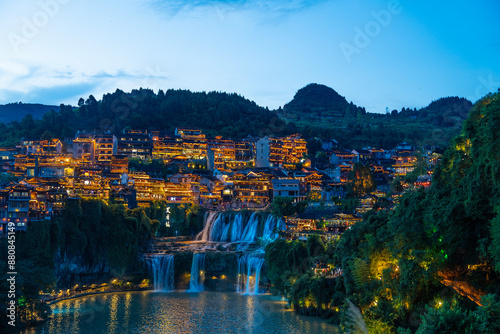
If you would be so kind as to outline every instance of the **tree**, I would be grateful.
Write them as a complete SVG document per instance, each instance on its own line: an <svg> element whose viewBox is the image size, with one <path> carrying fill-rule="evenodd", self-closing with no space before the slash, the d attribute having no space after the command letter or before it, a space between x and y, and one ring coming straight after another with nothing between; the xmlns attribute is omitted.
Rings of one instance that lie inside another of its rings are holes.
<svg viewBox="0 0 500 334"><path fill-rule="evenodd" d="M360 197L371 191L375 190L376 186L373 174L370 169L370 167L361 163L355 163L353 169L348 176L348 190L352 196Z"/></svg>
<svg viewBox="0 0 500 334"><path fill-rule="evenodd" d="M427 312L422 317L422 322L415 334L430 334L453 333L480 333L478 324L476 321L475 317L471 316L469 312L457 306L452 306L445 302L442 306L437 308L427 307Z"/></svg>
<svg viewBox="0 0 500 334"><path fill-rule="evenodd" d="M322 143L321 139L317 138L313 138L310 140L308 140L306 145L309 156L313 157L316 156L316 153L322 150Z"/></svg>
<svg viewBox="0 0 500 334"><path fill-rule="evenodd" d="M278 196L273 199L271 206L271 210L272 214L278 217L289 216L299 213L303 212L307 206L307 202L303 201L302 202L294 203L294 198L290 197L284 197Z"/></svg>
<svg viewBox="0 0 500 334"><path fill-rule="evenodd" d="M53 133L50 131L47 130L43 132L40 138L40 140L44 141L45 140L49 141L53 139L55 137Z"/></svg>

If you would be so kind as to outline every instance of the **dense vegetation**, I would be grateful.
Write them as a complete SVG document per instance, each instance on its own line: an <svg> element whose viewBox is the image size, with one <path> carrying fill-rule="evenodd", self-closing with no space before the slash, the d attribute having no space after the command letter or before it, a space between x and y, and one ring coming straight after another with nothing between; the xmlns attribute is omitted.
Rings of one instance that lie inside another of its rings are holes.
<svg viewBox="0 0 500 334"><path fill-rule="evenodd" d="M77 265L89 271L110 271L114 276L141 269L140 255L149 240L159 227L159 220L163 213L156 204L146 210L139 208L129 211L122 205L108 205L101 200L89 199L68 199L64 216L50 221L43 221L32 223L27 231L16 233L16 269L18 273L16 283L18 310L17 324L28 323L47 312L46 304L38 301L38 292L69 288L63 273L58 271L61 263ZM7 280L7 263L3 261L0 265L2 272L2 278L0 284L2 291L8 291ZM6 239L2 239L1 258L7 258ZM4 315L8 295L2 294L0 304ZM11 328L6 326L6 316L1 316L0 328Z"/></svg>
<svg viewBox="0 0 500 334"><path fill-rule="evenodd" d="M294 99L284 106L283 111L285 114L294 113L312 113L325 116L357 117L358 113L362 115L366 114L366 110L363 108L355 106L352 102L348 103L346 99L334 90L324 85L314 84L310 84L296 92Z"/></svg>
<svg viewBox="0 0 500 334"><path fill-rule="evenodd" d="M200 128L210 137L220 135L227 138L240 139L249 135L262 137L267 135L282 136L299 132L310 141L317 137L326 140L335 139L342 145L349 148L376 147L391 149L400 142L409 141L418 144L447 145L450 139L458 133L462 120L466 118L471 105L466 99L454 97L440 99L419 110L403 108L400 112L394 110L389 114L367 113L365 109L347 101L334 90L323 85L311 84L299 90L292 101L276 111L263 108L239 95L216 92L193 92L186 90L171 90L154 92L148 89L140 89L127 93L120 90L104 95L99 102L92 94L87 100L79 99L77 108L67 105L61 105L58 110L47 111L47 105L33 110L34 117L29 115L13 120L10 124L0 123L0 146L13 146L22 138L74 137L76 131L110 131L117 134L128 128L155 130L173 133L175 127ZM24 103L4 106L20 108Z"/></svg>
<svg viewBox="0 0 500 334"><path fill-rule="evenodd" d="M500 179L500 93L486 96L475 104L460 133L446 152L434 175L432 187L406 191L393 211L382 209L368 213L361 222L345 232L334 249L330 246L317 253L305 252L307 245L297 241L289 242L279 241L268 246L266 252L271 280L275 290L287 295L293 306L299 311L324 315L343 325L344 329L367 326L369 333L497 333L500 328ZM315 277L305 268L318 259L332 263L343 270L343 276L328 279ZM348 300L361 309L364 320L353 321L357 310L346 301ZM297 257L294 249L300 249L309 256ZM277 261L278 256L286 261Z"/></svg>
<svg viewBox="0 0 500 334"><path fill-rule="evenodd" d="M194 237L203 229L205 209L199 205L189 204L182 204L178 205L170 205L169 222L169 226L162 224L158 230L157 237L188 236Z"/></svg>
<svg viewBox="0 0 500 334"><path fill-rule="evenodd" d="M111 94L105 94L101 101L97 101L92 95L85 101L81 98L78 104L79 108L61 105L59 111L51 111L46 113L41 120L34 120L29 114L20 122L14 122L10 125L0 124L0 144L13 146L21 137L38 138L46 131L58 138L73 137L78 130L85 130L110 131L116 134L127 128L156 130L174 133L175 127L199 128L204 130L210 136L220 135L231 138L241 138L250 134L261 136L273 134L282 134L286 132L286 126L273 112L254 103L236 94L231 94L215 92L206 92L195 93L185 90L168 90L164 93L161 89L156 95L151 89L139 89L128 93L118 90Z"/></svg>
<svg viewBox="0 0 500 334"><path fill-rule="evenodd" d="M376 113L367 113L365 109L347 101L334 90L323 85L311 84L297 91L293 100L278 111L282 119L294 125L306 138L319 137L325 139L335 139L343 146L356 148L369 147L380 147L386 149L393 149L399 142L408 141L420 145L440 145L445 147L454 136L458 134L462 122L466 117L473 103L463 98L453 97L443 98L433 102L426 107L419 109L403 108L399 111L395 110L387 110L386 114Z"/></svg>

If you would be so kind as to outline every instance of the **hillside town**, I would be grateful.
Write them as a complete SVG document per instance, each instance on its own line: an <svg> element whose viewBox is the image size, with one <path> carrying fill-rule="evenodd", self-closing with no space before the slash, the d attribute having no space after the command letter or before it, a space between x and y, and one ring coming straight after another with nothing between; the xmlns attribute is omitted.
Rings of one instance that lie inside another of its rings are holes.
<svg viewBox="0 0 500 334"><path fill-rule="evenodd" d="M353 150L340 147L335 140L323 141L313 154L308 149L308 143L298 134L280 138L268 137L261 138L249 137L237 141L220 137L208 138L201 130L177 128L173 134L142 130L124 130L122 134L78 132L74 138L22 139L16 148L0 148L2 179L0 194L0 234L5 236L8 222L15 222L17 230L24 231L31 223L62 215L66 198L79 197L98 198L111 203L120 203L131 209L138 207L149 207L152 202L161 201L171 204L193 203L214 210L266 209L276 197L292 197L294 203L308 200L307 212L288 218L286 236L290 239L306 239L308 231L320 229L337 235L360 219L362 214L372 208L379 198L395 199L399 191L391 190L391 184L413 171L420 157L426 167L424 172L410 185L402 181L401 190L409 186L429 186L433 167L440 157L432 147L419 148L404 142L391 150L372 148ZM342 212L336 209L348 192L349 176L357 162L370 167L377 187L360 197L355 208Z"/></svg>

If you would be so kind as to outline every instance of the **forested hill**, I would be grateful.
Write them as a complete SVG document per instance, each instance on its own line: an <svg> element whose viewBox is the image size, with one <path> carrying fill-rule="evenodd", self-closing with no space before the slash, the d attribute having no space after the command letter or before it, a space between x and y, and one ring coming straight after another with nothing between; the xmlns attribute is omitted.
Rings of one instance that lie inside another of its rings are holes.
<svg viewBox="0 0 500 334"><path fill-rule="evenodd" d="M352 102L348 104L347 100L333 89L324 85L312 83L297 91L292 101L286 104L283 109L283 113L303 113L308 114L313 113L325 116L336 116L340 117L349 116L356 116L358 112L365 114L366 112L364 108L355 106Z"/></svg>
<svg viewBox="0 0 500 334"><path fill-rule="evenodd" d="M413 108L403 108L399 111L393 110L385 114L375 113L368 113L365 109L350 102L331 88L317 84L310 84L296 92L292 101L285 105L278 113L283 120L294 124L307 137L315 136L325 138L333 138L343 145L356 148L371 146L386 148L393 148L398 142L409 141L419 145L428 145L447 146L451 139L459 133L462 123L466 118L473 104L465 98L449 97L439 99L420 109Z"/></svg>
<svg viewBox="0 0 500 334"><path fill-rule="evenodd" d="M102 131L110 130L114 133L119 133L126 128L146 129L172 132L177 127L201 128L209 136L221 135L227 138L241 138L249 135L262 136L274 134L279 136L297 129L287 129L284 122L277 117L276 113L236 94L230 94L219 92L193 92L186 90L160 90L157 94L148 89L140 89L127 93L119 90L103 96L102 100L98 101L91 95L88 99L80 99L78 103L79 108L61 105L58 111L48 111L40 121L27 116L19 122L15 122L10 125L0 124L0 146L12 146L22 137L38 138L46 131L57 138L73 137L77 130Z"/></svg>
<svg viewBox="0 0 500 334"><path fill-rule="evenodd" d="M259 106L255 103L237 94L231 94L219 92L192 92L188 90L168 90L164 92L160 90L157 95L152 90L142 89L126 93L118 90L112 94L106 94L96 108L91 101L80 108L80 115L99 115L87 128L94 126L98 120L107 119L113 119L112 125L119 131L126 127L172 131L177 127L202 128L208 136L220 135L231 138L240 138L249 135L256 135L263 136L275 133L282 134L285 129L284 124L273 111Z"/></svg>
<svg viewBox="0 0 500 334"><path fill-rule="evenodd" d="M332 322L340 323L342 332L397 334L464 333L491 334L500 332L500 150L500 93L486 95L474 105L459 134L452 141L435 170L430 188L410 188L403 192L392 209L380 207L365 213L362 220L346 230L338 241L331 241L325 245L317 235L308 235L307 242L278 240L266 246L267 275L274 291L287 297L293 308L299 312L330 317ZM309 268L333 262L339 276L331 277L313 274ZM361 308L361 314L354 306Z"/></svg>
<svg viewBox="0 0 500 334"><path fill-rule="evenodd" d="M383 210L367 215L363 221L344 233L337 248L336 261L344 270L344 284L349 299L362 307L368 315L392 328L409 323L412 313L421 314L426 311L419 333L500 333L500 323L500 154L498 148L500 144L500 93L487 95L475 104L463 126L461 133L454 140L445 153L433 177L432 186L427 190L423 188L405 192L394 211ZM464 311L470 303L467 297L485 306L474 312ZM443 290L444 285L453 287L457 293ZM435 311L428 305L436 305L437 300L439 310ZM383 312L378 312L377 303L384 306ZM481 296L488 293L494 295L485 297L479 302ZM403 300L405 308L400 307Z"/></svg>
<svg viewBox="0 0 500 334"><path fill-rule="evenodd" d="M472 102L464 98L454 97L445 97L432 102L427 106L419 110L403 108L399 114L401 116L405 116L412 117L420 121L438 126L447 127L453 127L460 126L463 121L467 118L468 114L472 107Z"/></svg>
<svg viewBox="0 0 500 334"><path fill-rule="evenodd" d="M59 110L59 106L53 106L40 104L18 103L10 103L12 104L0 105L0 123L8 123L14 121L21 121L26 115L30 114L36 119L41 119L45 113L51 110Z"/></svg>
<svg viewBox="0 0 500 334"><path fill-rule="evenodd" d="M60 138L73 137L77 130L122 132L126 128L144 129L171 132L177 127L200 128L210 137L220 135L227 138L238 139L249 135L262 137L267 135L282 136L299 132L307 139L318 137L325 140L335 139L343 146L356 149L369 146L390 149L404 140L419 145L447 146L451 138L458 134L462 121L466 118L471 106L470 100L455 97L439 99L421 110L404 108L400 111L394 110L388 114L367 113L364 108L355 105L327 86L312 83L299 90L292 101L276 111L261 107L240 95L220 92L192 92L188 90L161 90L156 93L149 89L134 90L129 93L119 90L105 95L99 101L91 95L86 99L80 98L77 107L62 105L56 108L51 106L15 104L5 106L19 111L16 116L12 114L0 124L0 146L13 146L22 138L39 138L46 130L48 135ZM29 109L33 116L25 115ZM2 114L0 105L0 122Z"/></svg>

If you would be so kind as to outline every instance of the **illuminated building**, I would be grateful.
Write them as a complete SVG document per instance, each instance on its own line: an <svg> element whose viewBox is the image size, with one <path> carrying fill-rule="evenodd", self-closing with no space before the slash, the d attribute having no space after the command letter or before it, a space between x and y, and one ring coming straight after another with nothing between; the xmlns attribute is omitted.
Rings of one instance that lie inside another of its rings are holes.
<svg viewBox="0 0 500 334"><path fill-rule="evenodd" d="M221 170L230 169L228 170L242 169L247 167L253 163L252 159L253 155L252 153L253 147L251 143L243 141L237 142L228 139L224 139L220 136L216 136L215 139L209 140L207 146L207 166L210 171L216 169Z"/></svg>
<svg viewBox="0 0 500 334"><path fill-rule="evenodd" d="M290 197L294 199L294 203L306 199L306 196L301 196L300 185L300 180L291 178L276 178L272 180L273 198L280 197Z"/></svg>
<svg viewBox="0 0 500 334"><path fill-rule="evenodd" d="M0 236L3 237L7 235L8 221L8 206L9 190L7 189L0 189Z"/></svg>
<svg viewBox="0 0 500 334"><path fill-rule="evenodd" d="M168 138L163 140L157 139L159 140L153 140L152 157L154 159L160 159L167 160L172 158L183 154L183 144L181 140L177 140Z"/></svg>
<svg viewBox="0 0 500 334"><path fill-rule="evenodd" d="M147 159L151 158L153 145L152 140L150 134L146 131L136 130L132 130L124 130L122 134L118 136L117 145L117 155L125 155L131 158Z"/></svg>
<svg viewBox="0 0 500 334"><path fill-rule="evenodd" d="M99 165L109 164L111 161L112 154L116 154L116 138L113 134L109 133L103 134L94 134L95 150L95 163Z"/></svg>
<svg viewBox="0 0 500 334"><path fill-rule="evenodd" d="M254 206L261 207L266 205L269 201L272 186L271 179L271 175L253 172L246 173L237 173L232 176L231 180L233 187L233 201L235 201L243 207L250 207Z"/></svg>
<svg viewBox="0 0 500 334"><path fill-rule="evenodd" d="M119 174L128 173L128 157L125 155L114 155L111 157L110 168L110 173L113 174Z"/></svg>
<svg viewBox="0 0 500 334"><path fill-rule="evenodd" d="M398 145L392 158L393 160L393 169L396 175L405 175L413 170L417 159L415 155L413 146L407 143L403 143Z"/></svg>
<svg viewBox="0 0 500 334"><path fill-rule="evenodd" d="M17 146L19 153L27 155L58 155L62 154L62 142L58 139L52 139L48 140L22 140L18 146Z"/></svg>
<svg viewBox="0 0 500 334"><path fill-rule="evenodd" d="M198 182L199 186L200 200L202 204L215 206L218 205L222 202L222 194L224 190L224 184L220 180L215 177L211 176L204 176Z"/></svg>
<svg viewBox="0 0 500 334"><path fill-rule="evenodd" d="M16 175L21 177L25 176L30 177L35 177L39 176L44 177L51 177L58 178L56 177L74 176L74 171L77 164L75 160L69 157L59 156L25 155L15 155L15 162L14 166Z"/></svg>
<svg viewBox="0 0 500 334"><path fill-rule="evenodd" d="M347 164L352 164L356 162L359 162L359 155L356 154L351 151L345 150L334 150L331 156L330 157L330 164L334 165Z"/></svg>
<svg viewBox="0 0 500 334"><path fill-rule="evenodd" d="M14 185L9 188L8 207L8 211L7 218L8 222L12 222L16 225L16 230L25 231L27 228L29 213L30 193L30 189L23 185Z"/></svg>
<svg viewBox="0 0 500 334"><path fill-rule="evenodd" d="M304 156L307 155L306 141L299 136L299 133L291 136L280 138L265 137L258 140L255 145L255 155L256 159L255 163L256 167L288 167L285 165L292 165L300 163Z"/></svg>
<svg viewBox="0 0 500 334"><path fill-rule="evenodd" d="M148 207L152 201L164 201L168 203L192 203L194 198L193 197L192 182L166 182L161 179L156 179L150 178L146 173L131 173L130 178L129 185L132 184L136 192L137 206Z"/></svg>
<svg viewBox="0 0 500 334"><path fill-rule="evenodd" d="M83 159L89 162L94 162L95 156L95 143L93 138L87 137L78 137L72 141L72 154L73 158L79 159Z"/></svg>

